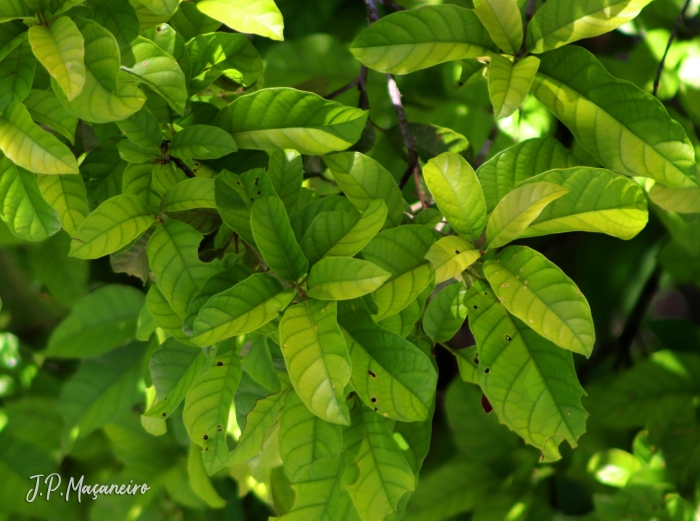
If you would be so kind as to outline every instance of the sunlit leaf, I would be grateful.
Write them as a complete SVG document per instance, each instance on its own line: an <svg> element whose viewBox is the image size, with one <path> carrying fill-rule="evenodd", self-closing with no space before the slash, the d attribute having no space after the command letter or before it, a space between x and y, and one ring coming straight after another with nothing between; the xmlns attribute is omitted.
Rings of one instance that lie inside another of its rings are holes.
<svg viewBox="0 0 700 521"><path fill-rule="evenodd" d="M137 238L151 226L155 223L155 219L145 203L138 196L127 194L122 194L108 200L101 204L95 211L90 214L77 231L72 242L70 255L77 258L94 259L110 254L122 248Z"/></svg>
<svg viewBox="0 0 700 521"><path fill-rule="evenodd" d="M685 188L671 188L657 182L647 193L652 202L665 210L680 213L700 213L700 188L693 187Z"/></svg>
<svg viewBox="0 0 700 521"><path fill-rule="evenodd" d="M424 170L424 178L441 212L456 232L468 240L473 242L479 239L486 224L486 205L479 181L470 165L462 156L451 153L445 153L429 161Z"/></svg>
<svg viewBox="0 0 700 521"><path fill-rule="evenodd" d="M357 59L367 66L380 72L400 74L405 74L432 66L443 62L493 54L497 49L486 30L473 11L454 5L431 5L421 9L401 11L384 17L362 32L352 43L350 49Z"/></svg>
<svg viewBox="0 0 700 521"><path fill-rule="evenodd" d="M517 238L542 211L549 203L565 195L570 191L556 184L545 182L538 182L520 186L505 196L498 204L489 218L486 235L489 246L493 248L503 246Z"/></svg>
<svg viewBox="0 0 700 521"><path fill-rule="evenodd" d="M350 423L350 416L345 402L344 389L350 379L351 374L350 357L346 344L337 322L337 303L310 299L301 302L289 308L280 322L280 344L294 389L307 407L316 415L329 422L346 425Z"/></svg>
<svg viewBox="0 0 700 521"><path fill-rule="evenodd" d="M162 142L160 126L158 121L145 107L126 118L116 122L119 128L127 137L132 142L140 147L148 149L160 149Z"/></svg>
<svg viewBox="0 0 700 521"><path fill-rule="evenodd" d="M574 282L555 265L538 252L523 246L511 246L501 251L494 259L484 262L484 273L505 308L545 338L564 348L587 356L591 354L595 340L595 332L589 304Z"/></svg>
<svg viewBox="0 0 700 521"><path fill-rule="evenodd" d="M360 297L374 291L384 283L392 274L369 262L345 257L326 258L314 265L310 272L307 282L309 288L308 295L319 300L346 300Z"/></svg>
<svg viewBox="0 0 700 521"><path fill-rule="evenodd" d="M571 352L564 350L545 339L508 313L485 282L477 281L467 294L466 301L469 311L469 325L477 341L479 364L479 383L497 415L499 420L541 451L546 462L560 459L558 445L566 439L572 447L576 447L578 438L584 433L587 414L580 403L584 392L577 380Z"/></svg>
<svg viewBox="0 0 700 521"><path fill-rule="evenodd" d="M646 226L648 219L647 203L642 190L634 181L606 170L582 167L563 170L552 170L524 181L523 186L530 183L545 182L553 183L568 189L569 193L546 206L535 220L519 236L527 237L572 231L583 231L604 233L623 239L632 239ZM697 190L688 188L667 190Z"/></svg>
<svg viewBox="0 0 700 521"><path fill-rule="evenodd" d="M534 53L541 53L584 38L591 38L611 31L629 22L636 17L639 13L652 0L584 0L573 4L567 0L553 0L546 5L540 7L528 26L527 37L527 49Z"/></svg>
<svg viewBox="0 0 700 521"><path fill-rule="evenodd" d="M491 57L488 79L489 93L494 109L494 113L496 120L510 116L518 110L525 100L530 90L540 63L539 57L529 56L513 64L509 59L499 55Z"/></svg>
<svg viewBox="0 0 700 521"><path fill-rule="evenodd" d="M377 161L358 152L348 152L324 157L324 160L329 167L334 178L345 194L362 213L367 210L372 202L378 199L384 200L388 209L386 227L397 226L400 222L404 211L402 195L393 176Z"/></svg>
<svg viewBox="0 0 700 521"><path fill-rule="evenodd" d="M195 178L187 179L178 183L167 192L163 204L163 211L180 211L198 208L216 208L215 193L215 180L196 177Z"/></svg>
<svg viewBox="0 0 700 521"><path fill-rule="evenodd" d="M298 479L293 485L295 496L294 506L291 511L278 519L282 521L305 521L311 519L337 519L341 489L341 483L345 467L343 458L325 458L311 464L300 472Z"/></svg>
<svg viewBox="0 0 700 521"><path fill-rule="evenodd" d="M340 320L348 345L352 360L352 384L358 395L368 407L382 415L400 421L420 421L426 419L433 402L437 377L436 371L427 355L407 340L378 326L365 311L360 310L342 314Z"/></svg>
<svg viewBox="0 0 700 521"><path fill-rule="evenodd" d="M488 213L492 212L500 200L524 180L552 169L573 167L577 164L576 159L561 143L551 136L547 136L523 141L501 152L478 168L476 173L484 193Z"/></svg>
<svg viewBox="0 0 700 521"><path fill-rule="evenodd" d="M438 284L454 277L458 275L465 270L481 257L481 253L474 246L458 236L448 236L440 239L434 243L424 257L431 262L435 270L435 283Z"/></svg>
<svg viewBox="0 0 700 521"><path fill-rule="evenodd" d="M282 15L273 0L204 0L196 4L197 8L203 13L225 24L236 31L244 33L257 34L276 40L284 40L283 32L284 26Z"/></svg>
<svg viewBox="0 0 700 521"><path fill-rule="evenodd" d="M121 0L107 0L98 4L94 11L94 21L114 35L123 54L129 51L131 43L135 40L140 31L140 24L133 6L128 2Z"/></svg>
<svg viewBox="0 0 700 521"><path fill-rule="evenodd" d="M84 39L79 29L69 17L62 16L48 26L36 25L29 29L29 42L36 57L60 86L68 100L72 100L81 93L85 82L85 67L84 58L85 52Z"/></svg>
<svg viewBox="0 0 700 521"><path fill-rule="evenodd" d="M34 174L16 166L3 156L0 160L0 216L14 235L32 242L44 240L58 232L61 227L61 222L56 211L43 199Z"/></svg>
<svg viewBox="0 0 700 521"><path fill-rule="evenodd" d="M522 45L524 35L522 17L516 0L481 0L476 2L474 11L487 30L494 42L506 53L513 55L517 53Z"/></svg>
<svg viewBox="0 0 700 521"><path fill-rule="evenodd" d="M187 50L191 60L192 78L190 85L191 90L197 92L207 87L226 72L226 77L246 86L252 85L261 76L263 69L263 62L257 50L245 35L219 32L198 35L187 42Z"/></svg>
<svg viewBox="0 0 700 521"><path fill-rule="evenodd" d="M243 366L245 370L254 380L273 392L279 392L282 386L279 378L277 374L270 347L270 342L266 336L261 334L251 333L250 336L249 350L245 355L243 359ZM266 325L273 327L274 322Z"/></svg>
<svg viewBox="0 0 700 521"><path fill-rule="evenodd" d="M187 393L183 413L183 422L191 440L202 448L202 454L206 470L211 475L226 465L230 454L226 443L226 439L229 417L229 410L233 401L233 397L241 378L241 368L239 356L234 352L230 352L215 359L211 368L197 379Z"/></svg>
<svg viewBox="0 0 700 521"><path fill-rule="evenodd" d="M358 141L365 126L368 115L366 111L345 106L332 101L328 101L315 94L284 88L262 90L239 98L221 111L216 123L221 128L231 133L239 148L269 150L294 149L303 154L315 155L344 150Z"/></svg>
<svg viewBox="0 0 700 521"><path fill-rule="evenodd" d="M275 318L291 301L294 295L293 291L284 291L279 281L264 274L256 274L251 276L227 290L213 296L202 307L194 322L192 340L199 345L210 345L216 341L258 329Z"/></svg>
<svg viewBox="0 0 700 521"><path fill-rule="evenodd" d="M172 307L181 317L185 317L187 312L187 306L204 282L220 270L217 262L207 264L201 261L198 256L198 248L203 236L186 224L176 220L169 220L158 227L149 240L147 251L151 268L160 289Z"/></svg>
<svg viewBox="0 0 700 521"><path fill-rule="evenodd" d="M7 107L0 117L0 150L15 164L31 172L43 174L78 174L78 165L71 151L55 137L42 129L35 124L26 108L21 103L13 103Z"/></svg>
<svg viewBox="0 0 700 521"><path fill-rule="evenodd" d="M278 150L270 154L270 160L267 172L270 179L279 197L283 201L288 212L292 209L298 200L301 192L301 186L303 179L303 167L302 158L300 154L294 150Z"/></svg>
<svg viewBox="0 0 700 521"><path fill-rule="evenodd" d="M567 125L577 139L602 165L619 174L654 178L669 186L677 187L697 185L697 168L694 161L694 150L682 126L670 118L665 108L657 99L630 83L612 77L590 52L579 46L569 46L542 55L540 67L532 87L532 93L558 118Z"/></svg>

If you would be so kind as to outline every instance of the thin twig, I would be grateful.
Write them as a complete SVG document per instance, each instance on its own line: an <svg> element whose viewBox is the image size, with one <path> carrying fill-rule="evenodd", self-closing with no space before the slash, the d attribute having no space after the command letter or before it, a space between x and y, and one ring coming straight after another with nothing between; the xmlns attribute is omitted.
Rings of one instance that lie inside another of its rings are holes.
<svg viewBox="0 0 700 521"><path fill-rule="evenodd" d="M195 174L181 159L171 156L169 156L171 161L183 171L189 178L193 178L197 176Z"/></svg>
<svg viewBox="0 0 700 521"><path fill-rule="evenodd" d="M369 109L369 103L366 86L368 71L367 67L362 65L358 76L346 85L325 96L325 99L329 100L337 97L349 91L357 86L360 93L359 107L364 110Z"/></svg>
<svg viewBox="0 0 700 521"><path fill-rule="evenodd" d="M497 137L499 132L499 128L497 123L494 123L489 134L476 159L475 160L475 166L478 167L482 165L489 153L491 148Z"/></svg>
<svg viewBox="0 0 700 521"><path fill-rule="evenodd" d="M376 4L378 0L365 0L369 25L371 25L375 22L379 20L379 15Z"/></svg>
<svg viewBox="0 0 700 521"><path fill-rule="evenodd" d="M660 80L668 53L675 39L680 24L684 19L691 0L686 0L686 1L678 17L672 30L663 56L659 64L653 86L653 95L656 96L660 84Z"/></svg>
<svg viewBox="0 0 700 521"><path fill-rule="evenodd" d="M359 85L360 80L360 76L358 76L349 83L340 88L324 97L329 100L337 97L341 95Z"/></svg>

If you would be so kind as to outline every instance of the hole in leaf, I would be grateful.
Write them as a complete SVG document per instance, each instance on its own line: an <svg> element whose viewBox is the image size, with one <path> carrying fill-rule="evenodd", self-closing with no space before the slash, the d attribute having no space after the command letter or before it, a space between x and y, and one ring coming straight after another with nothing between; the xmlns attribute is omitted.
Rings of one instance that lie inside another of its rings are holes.
<svg viewBox="0 0 700 521"><path fill-rule="evenodd" d="M486 368L485 371L486 374L490 373L490 368Z"/></svg>
<svg viewBox="0 0 700 521"><path fill-rule="evenodd" d="M377 399L376 397L372 397L371 400L372 403L376 403Z"/></svg>
<svg viewBox="0 0 700 521"><path fill-rule="evenodd" d="M476 305L473 306L474 309L478 309L478 306Z"/></svg>
<svg viewBox="0 0 700 521"><path fill-rule="evenodd" d="M217 361L217 366L223 366L223 362L219 361L218 363Z"/></svg>
<svg viewBox="0 0 700 521"><path fill-rule="evenodd" d="M512 337L508 335L505 335L506 340L510 342L512 339Z"/></svg>
<svg viewBox="0 0 700 521"><path fill-rule="evenodd" d="M368 373L372 378L376 378L377 376L373 371L369 370Z"/></svg>
<svg viewBox="0 0 700 521"><path fill-rule="evenodd" d="M209 438L208 435L204 435L203 439L206 440L210 439Z"/></svg>

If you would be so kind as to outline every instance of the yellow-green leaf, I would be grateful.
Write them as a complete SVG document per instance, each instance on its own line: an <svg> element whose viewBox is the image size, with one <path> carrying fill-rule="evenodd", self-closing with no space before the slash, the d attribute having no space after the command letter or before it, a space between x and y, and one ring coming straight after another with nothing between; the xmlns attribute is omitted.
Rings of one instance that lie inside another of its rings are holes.
<svg viewBox="0 0 700 521"><path fill-rule="evenodd" d="M309 288L308 295L319 300L346 300L360 297L374 291L382 285L392 274L367 261L345 257L332 257L323 259L316 263L311 270L307 283Z"/></svg>
<svg viewBox="0 0 700 521"><path fill-rule="evenodd" d="M524 184L511 192L500 201L489 218L486 233L488 243L491 248L501 247L517 238L541 212L549 203L567 194L569 190L553 183L539 182L530 184Z"/></svg>
<svg viewBox="0 0 700 521"><path fill-rule="evenodd" d="M496 120L510 116L522 105L530 90L540 63L539 58L530 55L514 64L508 59L501 56L492 56L489 68L488 86Z"/></svg>
<svg viewBox="0 0 700 521"><path fill-rule="evenodd" d="M454 277L455 277L465 270L480 258L481 254L473 245L458 236L451 235L440 239L432 245L424 257L431 262L435 270L435 283L438 284Z"/></svg>
<svg viewBox="0 0 700 521"><path fill-rule="evenodd" d="M648 191L648 195L651 201L665 210L680 213L700 213L700 188L696 187L678 188L674 188L668 187L660 183L655 183L653 187Z"/></svg>
<svg viewBox="0 0 700 521"><path fill-rule="evenodd" d="M89 211L86 188L82 176L77 175L48 175L38 174L37 183L43 198L53 209L57 211L62 223L63 228L73 237L88 215Z"/></svg>
<svg viewBox="0 0 700 521"><path fill-rule="evenodd" d="M24 100L23 103L29 112L33 120L48 126L65 137L73 144L75 143L75 135L78 122L78 119L69 113L62 105L56 96L51 91L32 90Z"/></svg>
<svg viewBox="0 0 700 521"><path fill-rule="evenodd" d="M494 291L508 311L519 318L528 326L544 337L563 348L582 354L587 357L591 354L595 340L595 332L589 304L575 283L555 265L541 254L527 247L521 246L511 246L498 253L496 259L484 262L484 273Z"/></svg>
<svg viewBox="0 0 700 521"><path fill-rule="evenodd" d="M524 36L522 18L517 2L514 0L481 0L475 2L475 13L484 25L494 42L506 53L513 55L517 53L522 45Z"/></svg>
<svg viewBox="0 0 700 521"><path fill-rule="evenodd" d="M452 153L444 153L439 156L430 160L424 169L424 178L440 210L455 231L471 242L477 241L486 225L486 205L483 193L478 179L474 171L467 161L460 155Z"/></svg>
<svg viewBox="0 0 700 521"><path fill-rule="evenodd" d="M38 25L32 26L29 30L29 41L36 57L60 86L68 100L73 100L80 94L85 83L85 65L84 61L85 51L83 35L72 20L68 17L62 16L48 26Z"/></svg>
<svg viewBox="0 0 700 521"><path fill-rule="evenodd" d="M276 40L284 40L284 23L282 15L273 0L204 0L197 3L197 8L206 15L225 24L238 32L261 35Z"/></svg>
<svg viewBox="0 0 700 521"><path fill-rule="evenodd" d="M103 203L93 212L87 218L82 224L75 235L71 244L70 256L85 259L95 259L112 253L120 249L139 237L144 232L155 222L155 218L143 200L136 195L122 194L109 199Z"/></svg>
<svg viewBox="0 0 700 521"><path fill-rule="evenodd" d="M31 172L43 174L79 174L77 161L70 150L54 136L40 128L33 122L27 109L20 103L13 103L7 107L0 118L0 150L12 161L19 166Z"/></svg>

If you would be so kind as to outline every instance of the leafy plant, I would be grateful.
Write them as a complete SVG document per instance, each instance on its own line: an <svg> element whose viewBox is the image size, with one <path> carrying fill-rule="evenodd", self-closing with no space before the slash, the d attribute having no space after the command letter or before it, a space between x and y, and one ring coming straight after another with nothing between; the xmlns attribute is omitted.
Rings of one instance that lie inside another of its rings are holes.
<svg viewBox="0 0 700 521"><path fill-rule="evenodd" d="M557 233L592 232L642 245L655 256L659 243L638 237L653 216L671 236L658 253L659 264L677 281L700 283L697 105L698 38L673 42L689 7L669 0L466 0L449 3L340 0L322 3L263 0L4 0L0 5L0 215L0 260L8 279L0 284L11 314L0 339L0 475L0 519L233 519L266 517L266 502L283 521L441 521L473 511L472 520L562 519L556 509L588 519L692 519L697 509L700 466L697 413L700 373L697 339L681 354L669 330L655 332L668 349L640 354L630 348L659 283L661 268L646 270L647 286L624 283L632 299L615 369L636 364L620 374L610 369L610 333L598 323L612 294L589 303L578 283L543 253L577 235L542 240ZM23 502L31 475L55 472L68 476L77 467L95 480L148 482L149 496L101 498L88 512L74 503ZM627 82L642 61L623 66L574 42L616 31L667 31L656 81ZM598 492L593 504L573 507L546 500L547 481L559 486L565 468ZM47 286L51 307L30 296L4 250L29 257L32 276ZM309 25L352 40L348 46L319 33L283 44L285 30L304 35ZM36 339L22 329L21 312L44 323ZM615 429L633 429L633 445L622 447ZM653 8L673 15L655 30ZM675 84L679 94L658 91L661 80ZM259 499L243 505L236 497L250 491ZM607 282L613 264L595 274ZM445 386L451 368L462 375ZM612 252L628 247L605 241Z"/></svg>

